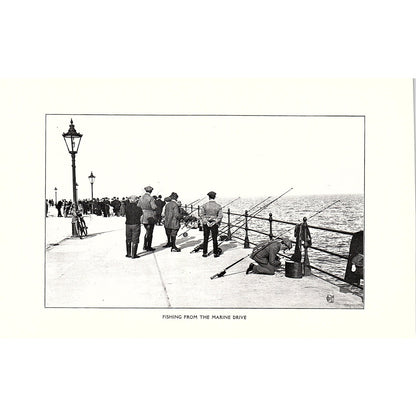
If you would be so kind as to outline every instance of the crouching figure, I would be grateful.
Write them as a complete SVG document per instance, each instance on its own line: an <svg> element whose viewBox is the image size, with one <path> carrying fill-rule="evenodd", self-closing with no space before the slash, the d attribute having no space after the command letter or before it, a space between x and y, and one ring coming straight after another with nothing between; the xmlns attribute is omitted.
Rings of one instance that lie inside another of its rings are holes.
<svg viewBox="0 0 416 416"><path fill-rule="evenodd" d="M250 258L258 264L251 263L246 271L246 274L252 273L257 274L264 274L273 275L278 268L279 268L281 264L279 256L276 255L282 250L283 252L292 248L292 242L288 238L284 238L280 241L276 240L266 241L261 243L254 248Z"/></svg>

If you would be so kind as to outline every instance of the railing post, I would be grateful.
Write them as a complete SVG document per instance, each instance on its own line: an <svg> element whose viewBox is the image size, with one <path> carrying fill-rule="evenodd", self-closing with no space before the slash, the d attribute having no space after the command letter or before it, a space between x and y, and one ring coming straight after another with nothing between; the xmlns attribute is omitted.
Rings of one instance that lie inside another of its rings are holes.
<svg viewBox="0 0 416 416"><path fill-rule="evenodd" d="M230 213L230 209L229 207L227 212L228 218L228 227L227 240L231 240L231 226Z"/></svg>
<svg viewBox="0 0 416 416"><path fill-rule="evenodd" d="M244 248L249 248L250 246L249 238L248 237L248 212L246 209L245 214L245 233Z"/></svg>
<svg viewBox="0 0 416 416"><path fill-rule="evenodd" d="M185 211L187 211L187 204L185 204L184 209L185 207Z"/></svg>
<svg viewBox="0 0 416 416"><path fill-rule="evenodd" d="M193 210L193 205L191 203L190 210L191 208L190 212L194 211Z"/></svg>
<svg viewBox="0 0 416 416"><path fill-rule="evenodd" d="M309 245L308 232L307 218L305 216L303 219L302 230L302 234L303 234L301 238L303 240L304 244L304 252L303 271L304 276L308 276L312 274L309 260L308 255L308 249Z"/></svg>
<svg viewBox="0 0 416 416"><path fill-rule="evenodd" d="M273 233L272 226L273 222L272 213L269 213L269 230L270 228L269 237L271 241L273 238Z"/></svg>

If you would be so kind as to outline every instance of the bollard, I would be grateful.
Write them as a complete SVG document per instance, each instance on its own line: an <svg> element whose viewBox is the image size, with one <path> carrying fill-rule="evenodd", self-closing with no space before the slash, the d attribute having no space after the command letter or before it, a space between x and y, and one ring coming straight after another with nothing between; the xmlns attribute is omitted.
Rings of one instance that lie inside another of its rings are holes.
<svg viewBox="0 0 416 416"><path fill-rule="evenodd" d="M230 208L229 207L227 212L228 218L228 228L227 239L228 241L231 240L231 225L230 214L231 216L230 212Z"/></svg>
<svg viewBox="0 0 416 416"><path fill-rule="evenodd" d="M245 233L244 248L249 248L250 246L249 238L248 237L248 212L246 209L245 214Z"/></svg>
<svg viewBox="0 0 416 416"><path fill-rule="evenodd" d="M270 228L269 237L271 241L273 238L273 233L272 228L273 220L272 213L269 213L269 226Z"/></svg>

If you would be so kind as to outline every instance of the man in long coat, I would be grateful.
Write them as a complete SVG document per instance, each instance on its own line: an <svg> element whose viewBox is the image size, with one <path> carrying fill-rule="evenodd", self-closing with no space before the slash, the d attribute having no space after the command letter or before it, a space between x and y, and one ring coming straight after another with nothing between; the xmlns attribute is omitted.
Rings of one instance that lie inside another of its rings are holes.
<svg viewBox="0 0 416 416"><path fill-rule="evenodd" d="M179 252L182 250L176 246L176 238L178 231L180 227L180 220L182 216L180 212L179 206L177 202L178 195L174 191L170 196L171 200L166 204L165 209L165 217L164 224L165 230L168 240L167 244L163 247L171 247L171 252Z"/></svg>
<svg viewBox="0 0 416 416"><path fill-rule="evenodd" d="M143 249L147 251L155 251L155 249L151 247L153 235L153 231L156 220L156 210L157 206L154 199L151 195L153 189L151 186L147 186L144 188L145 192L140 198L139 205L143 210L142 223L146 229L146 233L144 239L144 244Z"/></svg>

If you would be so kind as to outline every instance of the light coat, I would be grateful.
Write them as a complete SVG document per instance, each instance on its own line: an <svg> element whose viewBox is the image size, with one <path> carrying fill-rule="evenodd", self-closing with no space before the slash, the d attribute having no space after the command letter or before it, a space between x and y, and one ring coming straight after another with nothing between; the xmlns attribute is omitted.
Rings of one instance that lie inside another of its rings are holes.
<svg viewBox="0 0 416 416"><path fill-rule="evenodd" d="M141 220L142 224L146 225L149 224L155 224L156 222L156 210L157 206L154 199L150 194L146 192L146 193L142 195L139 201L138 205L142 208L143 212L143 215Z"/></svg>
<svg viewBox="0 0 416 416"><path fill-rule="evenodd" d="M171 200L173 201L168 202L165 207L165 215L164 224L165 228L178 230L180 227L180 220L182 216L181 215L180 211L179 206L175 200Z"/></svg>

